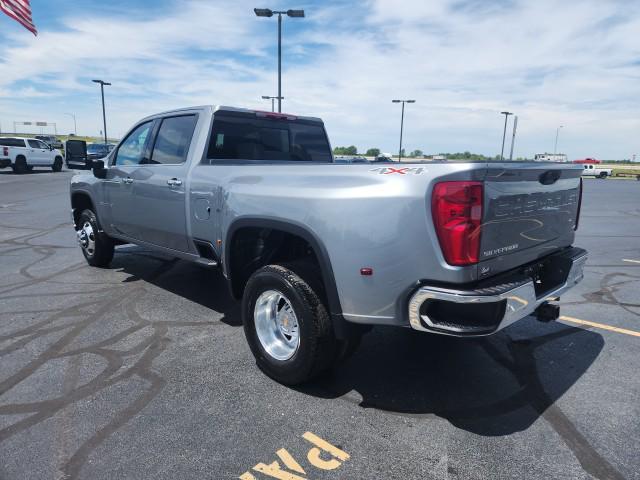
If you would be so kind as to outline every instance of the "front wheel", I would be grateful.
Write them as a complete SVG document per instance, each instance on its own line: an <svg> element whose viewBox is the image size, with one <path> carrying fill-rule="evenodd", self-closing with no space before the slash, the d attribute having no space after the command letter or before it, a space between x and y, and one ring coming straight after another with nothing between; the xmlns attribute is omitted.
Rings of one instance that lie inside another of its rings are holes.
<svg viewBox="0 0 640 480"><path fill-rule="evenodd" d="M56 157L52 166L52 171L55 172L59 172L62 170L63 162L61 157Z"/></svg>
<svg viewBox="0 0 640 480"><path fill-rule="evenodd" d="M330 318L318 287L314 290L311 286L314 282L306 280L285 265L268 265L256 271L249 279L242 299L242 316L246 338L258 365L267 375L284 384L293 385L305 382L317 376L330 368L336 355L338 346L334 336Z"/></svg>
<svg viewBox="0 0 640 480"><path fill-rule="evenodd" d="M103 268L108 266L113 258L115 246L113 240L100 230L96 215L92 210L86 209L81 214L79 218L79 228L77 231L77 238L83 254L89 265Z"/></svg>

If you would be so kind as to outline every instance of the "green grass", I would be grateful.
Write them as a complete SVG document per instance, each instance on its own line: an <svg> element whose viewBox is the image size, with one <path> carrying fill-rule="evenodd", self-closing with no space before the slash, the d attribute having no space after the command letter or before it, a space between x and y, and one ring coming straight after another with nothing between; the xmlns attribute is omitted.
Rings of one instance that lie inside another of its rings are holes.
<svg viewBox="0 0 640 480"><path fill-rule="evenodd" d="M640 175L640 169L624 168L625 169L618 168L614 168L612 172L612 176L617 176Z"/></svg>

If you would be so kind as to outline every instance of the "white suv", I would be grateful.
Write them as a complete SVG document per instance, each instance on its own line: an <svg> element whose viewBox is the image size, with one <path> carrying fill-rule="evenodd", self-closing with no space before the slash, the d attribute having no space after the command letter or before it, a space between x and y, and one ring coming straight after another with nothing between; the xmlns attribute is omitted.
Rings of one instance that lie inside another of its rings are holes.
<svg viewBox="0 0 640 480"><path fill-rule="evenodd" d="M60 151L48 145L42 141L33 138L15 137L7 137L5 138L0 138L0 168L12 167L14 173L25 173L32 170L35 167L50 167L54 172L58 172L62 169L63 163L63 157Z"/></svg>

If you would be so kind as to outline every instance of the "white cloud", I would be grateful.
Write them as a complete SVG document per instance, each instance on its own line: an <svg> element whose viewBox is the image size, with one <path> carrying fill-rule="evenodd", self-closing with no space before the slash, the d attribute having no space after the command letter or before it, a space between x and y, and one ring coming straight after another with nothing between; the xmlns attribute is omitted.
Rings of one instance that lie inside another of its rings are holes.
<svg viewBox="0 0 640 480"><path fill-rule="evenodd" d="M286 110L324 117L333 145L355 144L361 149L377 145L384 150L396 150L400 108L389 101L394 97L416 98L417 103L406 108L405 146L431 152L467 150L493 154L499 151L502 134L501 110L507 109L520 115L515 155L529 155L553 148L556 125L564 124L559 147L573 157L627 158L640 151L640 41L640 4L633 2L585 0L579 2L484 0L442 1L405 1L377 0L356 5L348 3L308 5L306 20L286 19L283 89ZM36 38L15 35L7 39L11 46L0 53L0 101L4 103L0 117L5 126L17 116L44 116L70 122L60 112L76 110L83 127L95 134L100 127L99 97L89 77L104 77L115 84L107 90L110 131L120 135L139 117L168 108L203 103L215 103L267 108L260 95L275 94L275 20L258 19L252 14L253 2L190 2L155 15L67 17L64 31L44 31Z"/></svg>

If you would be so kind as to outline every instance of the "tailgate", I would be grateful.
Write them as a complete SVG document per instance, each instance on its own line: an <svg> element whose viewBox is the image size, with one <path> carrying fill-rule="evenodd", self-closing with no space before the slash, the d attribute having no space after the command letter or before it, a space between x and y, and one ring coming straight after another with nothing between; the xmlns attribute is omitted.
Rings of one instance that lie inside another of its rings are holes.
<svg viewBox="0 0 640 480"><path fill-rule="evenodd" d="M583 168L569 164L547 163L511 163L489 163L485 183L484 210L480 249L479 278L501 272L535 260L573 243L580 193L580 179Z"/></svg>

